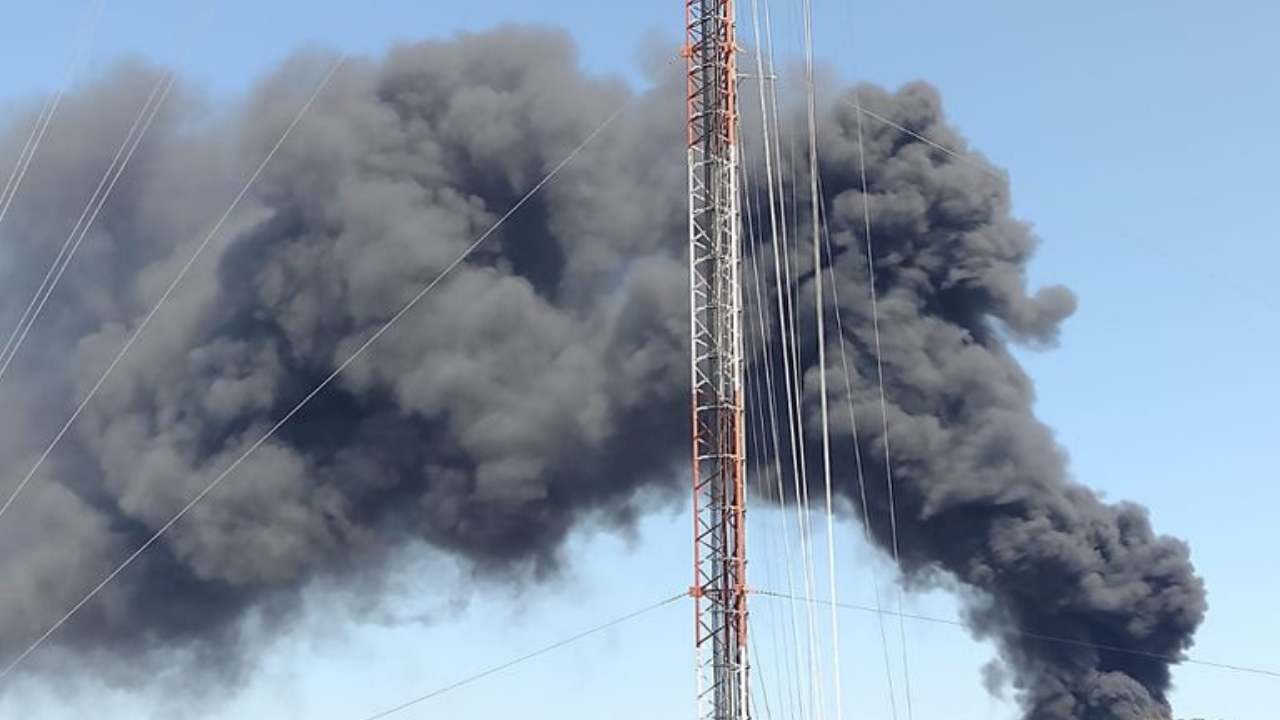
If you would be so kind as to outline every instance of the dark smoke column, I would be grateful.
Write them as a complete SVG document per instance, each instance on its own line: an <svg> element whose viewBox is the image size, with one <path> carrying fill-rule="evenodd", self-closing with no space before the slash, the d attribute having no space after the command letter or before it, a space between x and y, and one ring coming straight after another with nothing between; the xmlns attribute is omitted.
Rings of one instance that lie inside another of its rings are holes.
<svg viewBox="0 0 1280 720"><path fill-rule="evenodd" d="M523 583L555 576L567 537L582 526L626 528L658 501L682 499L688 489L689 327L683 83L672 74L642 97L475 255L58 634L25 671L78 669L135 683L182 650L196 668L243 677L270 636L298 617L307 591L340 586L363 607L376 606L405 549L423 546L451 555L477 574ZM342 71L264 174L251 198L117 371L0 527L0 654L12 658L234 459L588 135L631 91L621 83L583 75L567 37L551 30L509 29L404 47ZM1132 720L1166 713L1170 663L1147 657L1034 640L1034 633L1175 656L1187 648L1204 611L1204 593L1181 543L1156 536L1140 506L1106 504L1067 477L1062 453L1032 413L1032 387L1005 343L1050 344L1075 300L1061 287L1028 294L1024 269L1036 245L1028 228L1010 217L1007 185L880 123L866 124L889 416L905 569L920 579L943 579L969 598L974 629L997 643L1031 720ZM178 100L158 119L0 390L0 467L23 468L42 449L305 99L327 62L302 56L266 78L238 115L212 124ZM0 241L0 327L11 327L70 227L154 83L154 70L129 66L67 98ZM852 354L853 394L867 459L881 451L854 115L842 101L824 110L820 153L844 328L830 328L827 359L838 364L837 335ZM952 147L962 147L931 89L912 85L892 95L868 88L862 95L871 110ZM888 542L883 477L867 462L873 532ZM17 155L28 121L0 129L0 157ZM857 499L851 457L836 457L843 493ZM839 366L829 368L832 409L845 407ZM809 401L817 388L811 346L803 351ZM836 410L834 432L847 436L844 413Z"/></svg>
<svg viewBox="0 0 1280 720"><path fill-rule="evenodd" d="M957 160L881 122L864 117L870 210L882 338L890 446L904 571L925 582L958 583L975 633L994 639L1029 720L1144 720L1169 717L1170 660L1188 648L1205 611L1204 586L1193 570L1185 543L1153 533L1145 508L1130 503L1108 504L1068 477L1063 453L1033 413L1033 385L1006 347L1007 341L1047 347L1056 341L1060 322L1075 310L1074 295L1060 286L1028 294L1025 268L1038 242L1027 226L1011 218L1007 183L997 175ZM891 542L883 457L885 442L880 412L858 161L857 117L847 94L826 120L821 154L842 328L829 327L828 338L840 336L852 361L852 398L858 418L874 536L887 549ZM954 149L965 145L943 121L938 97L927 85L911 85L892 95L871 87L859 93L868 110ZM805 348L810 441L818 427L814 348ZM833 408L845 408L846 387L835 346L827 350ZM858 503L853 453L847 450L839 466L846 496ZM832 411L837 433L849 438L847 413ZM802 303L813 291L800 288L801 317L815 317ZM792 267L812 267L800 253ZM1050 642L1036 636L1064 638L1074 643Z"/></svg>

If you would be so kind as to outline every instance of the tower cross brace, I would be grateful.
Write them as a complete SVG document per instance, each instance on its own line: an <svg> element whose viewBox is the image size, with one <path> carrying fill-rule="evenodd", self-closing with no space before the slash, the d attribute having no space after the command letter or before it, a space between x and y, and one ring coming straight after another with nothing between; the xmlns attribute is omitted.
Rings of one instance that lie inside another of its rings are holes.
<svg viewBox="0 0 1280 720"><path fill-rule="evenodd" d="M741 264L741 232L735 13L734 0L685 0L688 121L688 164L694 516L694 582L690 591L695 600L699 719L705 720L745 720L749 717L745 516L745 449Z"/></svg>

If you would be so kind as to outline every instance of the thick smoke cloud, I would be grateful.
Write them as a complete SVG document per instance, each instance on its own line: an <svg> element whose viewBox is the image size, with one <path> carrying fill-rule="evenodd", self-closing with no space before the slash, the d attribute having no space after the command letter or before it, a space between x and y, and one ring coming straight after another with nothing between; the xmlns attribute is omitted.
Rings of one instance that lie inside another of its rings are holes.
<svg viewBox="0 0 1280 720"><path fill-rule="evenodd" d="M883 548L893 547L884 453L889 442L903 570L927 582L941 571L971 599L966 615L976 634L996 640L1009 675L1030 720L1142 720L1169 717L1170 661L1187 649L1205 611L1204 586L1193 570L1185 543L1154 534L1145 507L1129 503L1109 504L1067 476L1065 457L1047 427L1033 418L1033 384L1007 349L1011 340L1042 348L1056 343L1061 322L1075 310L1075 297L1064 287L1047 287L1029 295L1025 270L1038 242L1027 226L1011 217L1008 184L976 158L962 163L886 124L863 119L869 193L863 198L858 159L858 116L851 93L835 104L820 140L829 253L823 264L832 273L843 326L827 329L845 345L851 376L846 384L839 346L832 341L826 355L834 436L848 438L854 427L843 409L853 404L873 534ZM943 120L938 97L932 89L915 84L892 95L871 87L858 94L869 111L950 147L965 145ZM801 347L809 459L821 453L816 345ZM863 209L870 211L889 438L883 432ZM811 249L795 253L790 265L806 274L795 290L800 318L814 318ZM836 473L851 500L859 501L857 457L848 443L836 442ZM797 236L810 238L812 225L802 219ZM814 339L813 327L801 321L802 336ZM759 263L764 274L772 272L772 259ZM798 194L806 194L803 167Z"/></svg>
<svg viewBox="0 0 1280 720"><path fill-rule="evenodd" d="M256 637L241 628L250 612L288 620L307 586L379 575L401 548L417 542L455 555L486 576L511 577L555 573L566 535L586 521L625 527L649 506L685 491L688 383L682 88L668 75L400 324L52 640L56 650L109 658L190 649L207 665L240 669L251 662ZM345 67L265 173L249 199L0 527L0 652L15 655L235 458L550 170L633 91L580 72L570 43L558 32L511 29L394 49L384 60ZM1143 657L1027 639L1027 632L1175 655L1186 648L1204 610L1203 591L1181 543L1155 536L1140 506L1106 504L1066 476L1061 451L1031 413L1032 387L1004 343L1051 344L1075 300L1061 287L1028 294L1024 269L1036 246L1028 227L1010 218L1007 185L883 125L866 126L889 418L905 571L925 578L944 572L965 590L975 631L996 641L1031 720L1130 720L1167 712L1168 663ZM243 107L213 121L194 98L178 98L158 120L0 391L0 457L10 476L25 469L88 388L309 93L328 58L298 57L266 79ZM0 234L0 320L13 323L70 226L151 86L156 70L125 66L70 98ZM851 352L853 393L866 458L882 452L863 240L854 113L832 100L822 119L823 180L844 329L831 328ZM867 88L863 99L873 111L958 148L933 90L917 84L891 94ZM885 517L884 478L867 462L872 517ZM22 117L0 136L0 159L16 154L25 126ZM855 472L845 456L836 458L842 492L856 502ZM806 398L815 400L813 347L805 347ZM845 402L843 379L831 382L833 408Z"/></svg>

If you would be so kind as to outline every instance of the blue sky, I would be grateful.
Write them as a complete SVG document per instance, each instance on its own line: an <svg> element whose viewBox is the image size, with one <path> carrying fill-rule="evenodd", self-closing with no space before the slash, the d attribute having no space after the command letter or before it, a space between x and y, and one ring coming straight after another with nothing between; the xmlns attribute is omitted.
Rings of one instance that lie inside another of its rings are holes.
<svg viewBox="0 0 1280 720"><path fill-rule="evenodd" d="M1081 306L1055 351L1021 354L1039 389L1039 413L1070 452L1074 476L1114 498L1149 504L1158 530L1187 538L1210 590L1210 612L1192 655L1206 660L1274 668L1280 633L1270 603L1280 590L1273 568L1280 542L1270 531L1277 502L1274 407L1280 402L1279 339L1267 330L1280 305L1270 283L1280 262L1273 174L1280 165L1274 73L1280 65L1280 12L1262 1L1224 0L1214 5L1144 1L1069 3L818 0L818 54L846 75L890 85L922 78L940 87L951 117L984 153L1011 173L1016 210L1046 241L1032 272L1038 282L1063 282L1078 291ZM587 533L575 540L581 560L563 581L516 597L500 589L467 595L440 558L426 559L405 590L405 613L434 611L434 621L393 627L350 623L323 611L267 651L262 672L230 697L191 706L194 719L327 718L356 720L461 676L681 590L689 580L688 520L676 511L647 520L635 539ZM187 55L181 70L217 97L231 97L296 47L313 44L375 54L392 41L444 35L506 22L541 22L565 27L581 42L583 61L591 70L637 77L641 50L650 38L676 38L682 13L679 3L483 0L461 3L222 0ZM518 712L531 720L605 713L621 719L687 720L693 713L689 606L680 603L542 660L445 696L399 716L477 719ZM912 624L906 628L916 717L1012 718L1016 711L984 693L977 673L992 651L953 628ZM0 3L0 104L57 86L85 2ZM181 56L175 41L196 3L109 0L89 55L95 64L127 52L169 62ZM1175 699L1181 716L1251 720L1271 719L1277 680L1190 665L1178 670ZM74 695L24 685L0 700L0 716L52 720L85 717L172 717L176 700L91 688ZM846 716L889 720L879 629L870 616L841 615ZM842 598L871 603L873 567L883 584L890 571L845 528L839 531ZM955 607L945 596L907 597L911 609L951 617ZM769 617L769 601L760 600L756 612ZM774 0L779 11L798 0Z"/></svg>

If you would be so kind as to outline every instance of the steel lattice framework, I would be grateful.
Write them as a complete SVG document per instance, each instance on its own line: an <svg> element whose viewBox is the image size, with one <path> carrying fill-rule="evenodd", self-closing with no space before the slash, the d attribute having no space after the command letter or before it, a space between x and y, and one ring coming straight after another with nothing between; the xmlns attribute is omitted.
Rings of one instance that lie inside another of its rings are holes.
<svg viewBox="0 0 1280 720"><path fill-rule="evenodd" d="M741 227L737 135L738 129L735 18L733 0L686 0L689 204L692 345L695 581L690 593L695 597L699 717L708 720L745 720L749 717L748 688L744 452L742 295L739 277L741 262Z"/></svg>

